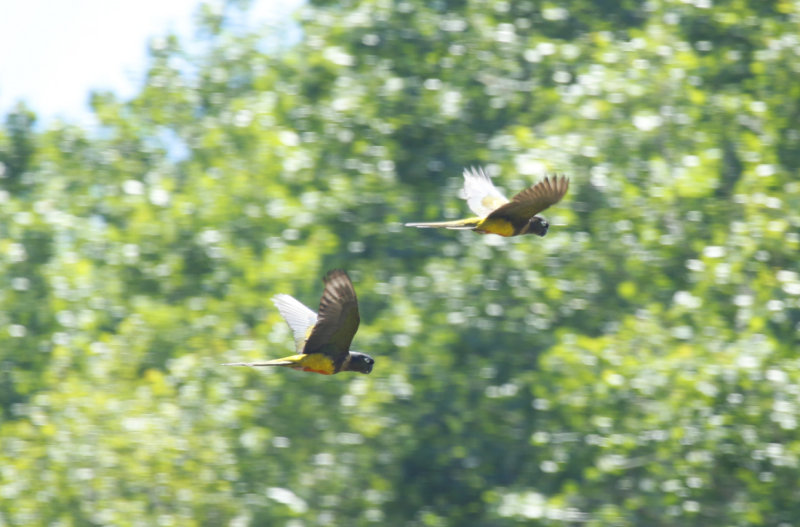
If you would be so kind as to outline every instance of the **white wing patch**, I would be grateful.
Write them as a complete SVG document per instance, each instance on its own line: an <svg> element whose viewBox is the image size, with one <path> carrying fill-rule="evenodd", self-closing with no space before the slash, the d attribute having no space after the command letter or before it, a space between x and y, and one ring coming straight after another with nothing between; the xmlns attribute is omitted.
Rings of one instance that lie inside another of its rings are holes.
<svg viewBox="0 0 800 527"><path fill-rule="evenodd" d="M507 198L503 196L480 167L476 168L471 167L463 171L464 183L462 191L464 199L466 199L472 212L479 216L484 217L500 206L508 202Z"/></svg>
<svg viewBox="0 0 800 527"><path fill-rule="evenodd" d="M297 351L301 353L310 329L317 323L317 314L313 311L291 296L286 294L278 294L273 297L272 301L278 309L281 315L286 321L293 333Z"/></svg>

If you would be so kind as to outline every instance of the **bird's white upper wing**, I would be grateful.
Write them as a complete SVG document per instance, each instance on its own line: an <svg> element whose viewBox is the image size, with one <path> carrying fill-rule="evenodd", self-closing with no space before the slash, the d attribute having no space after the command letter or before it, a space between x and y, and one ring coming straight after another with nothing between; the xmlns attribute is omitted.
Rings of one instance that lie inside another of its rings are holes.
<svg viewBox="0 0 800 527"><path fill-rule="evenodd" d="M278 309L281 315L286 321L293 333L297 351L302 352L311 328L317 323L317 314L309 308L291 296L286 294L278 294L273 297L272 301Z"/></svg>
<svg viewBox="0 0 800 527"><path fill-rule="evenodd" d="M478 216L484 217L497 208L505 204L510 200L503 196L480 167L476 168L471 167L463 171L464 183L462 191L464 199L467 200L469 208Z"/></svg>

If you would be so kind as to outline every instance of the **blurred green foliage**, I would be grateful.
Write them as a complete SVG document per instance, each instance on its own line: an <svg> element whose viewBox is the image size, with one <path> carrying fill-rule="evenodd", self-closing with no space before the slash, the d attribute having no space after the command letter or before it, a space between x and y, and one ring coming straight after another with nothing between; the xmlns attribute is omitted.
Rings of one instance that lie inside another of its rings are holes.
<svg viewBox="0 0 800 527"><path fill-rule="evenodd" d="M287 27L245 32L246 1L206 5L198 12L198 41L187 44L172 36L153 41L150 71L138 96L126 102L106 92L93 95L98 130L58 124L37 131L34 112L22 107L7 116L0 135L0 526L399 525L784 526L800 519L798 415L800 411L800 82L800 4L796 1L528 1L314 0L298 14L299 40ZM336 266L350 271L362 304L362 327L353 344L378 359L373 375L322 375L220 368L219 362L280 356L292 349L291 336L268 298L283 291L315 307L325 271ZM545 214L554 225L547 238L505 239L462 232L405 230L401 222L457 217L468 210L457 196L463 166L484 164L510 195L554 169L572 177L568 198Z"/></svg>

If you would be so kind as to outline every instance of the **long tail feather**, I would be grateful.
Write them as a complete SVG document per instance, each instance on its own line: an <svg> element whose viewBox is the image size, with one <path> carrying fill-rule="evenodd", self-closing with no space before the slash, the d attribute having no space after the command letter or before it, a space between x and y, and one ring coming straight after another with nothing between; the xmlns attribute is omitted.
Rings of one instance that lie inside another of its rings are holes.
<svg viewBox="0 0 800 527"><path fill-rule="evenodd" d="M228 363L224 363L221 365L230 366L244 366L253 367L276 366L291 366L295 362L284 359L278 359L262 362L246 362Z"/></svg>
<svg viewBox="0 0 800 527"><path fill-rule="evenodd" d="M477 226L481 218L469 218L458 220L441 222L419 223L407 223L404 225L408 227L427 228L443 228L459 230L469 230Z"/></svg>

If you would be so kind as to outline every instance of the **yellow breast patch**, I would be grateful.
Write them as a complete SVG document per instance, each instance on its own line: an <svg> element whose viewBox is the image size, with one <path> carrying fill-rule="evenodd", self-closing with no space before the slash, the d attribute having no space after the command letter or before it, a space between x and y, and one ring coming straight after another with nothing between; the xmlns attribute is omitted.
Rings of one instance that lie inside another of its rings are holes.
<svg viewBox="0 0 800 527"><path fill-rule="evenodd" d="M304 371L312 372L329 375L334 373L334 364L329 356L319 353L313 353L315 354L302 355L302 358L295 367Z"/></svg>
<svg viewBox="0 0 800 527"><path fill-rule="evenodd" d="M484 233L492 233L507 237L514 235L514 229L512 224L507 220L500 218L483 218L475 228L476 231Z"/></svg>

